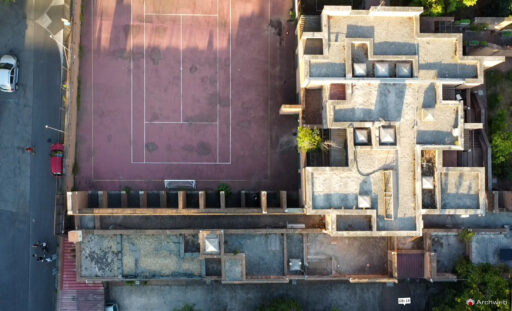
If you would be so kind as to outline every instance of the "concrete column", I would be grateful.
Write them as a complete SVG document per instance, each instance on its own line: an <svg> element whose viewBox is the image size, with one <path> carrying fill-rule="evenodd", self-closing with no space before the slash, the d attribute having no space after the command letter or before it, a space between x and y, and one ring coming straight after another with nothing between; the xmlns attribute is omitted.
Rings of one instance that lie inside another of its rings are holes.
<svg viewBox="0 0 512 311"><path fill-rule="evenodd" d="M186 191L178 191L178 209L185 209L186 207Z"/></svg>
<svg viewBox="0 0 512 311"><path fill-rule="evenodd" d="M244 208L245 208L246 204L246 193L245 191L241 191L241 207Z"/></svg>
<svg viewBox="0 0 512 311"><path fill-rule="evenodd" d="M206 196L205 191L199 191L199 209L204 210L206 206Z"/></svg>
<svg viewBox="0 0 512 311"><path fill-rule="evenodd" d="M285 191L280 191L280 206L284 211L287 207L287 192Z"/></svg>
<svg viewBox="0 0 512 311"><path fill-rule="evenodd" d="M125 208L128 207L127 204L127 193L125 191L121 191L121 208Z"/></svg>
<svg viewBox="0 0 512 311"><path fill-rule="evenodd" d="M166 208L167 206L167 192L165 191L160 191L160 207L162 208Z"/></svg>
<svg viewBox="0 0 512 311"><path fill-rule="evenodd" d="M101 208L108 208L108 196L106 191L99 191L98 193L99 205L97 205Z"/></svg>
<svg viewBox="0 0 512 311"><path fill-rule="evenodd" d="M261 191L260 194L260 204L262 211L263 214L267 214L267 192L265 191Z"/></svg>
<svg viewBox="0 0 512 311"><path fill-rule="evenodd" d="M147 193L144 191L139 191L139 201L140 199L139 207L143 208L147 208L148 207L147 202Z"/></svg>
<svg viewBox="0 0 512 311"><path fill-rule="evenodd" d="M220 197L220 208L222 209L226 208L226 200L225 193L224 191L220 191L219 195Z"/></svg>

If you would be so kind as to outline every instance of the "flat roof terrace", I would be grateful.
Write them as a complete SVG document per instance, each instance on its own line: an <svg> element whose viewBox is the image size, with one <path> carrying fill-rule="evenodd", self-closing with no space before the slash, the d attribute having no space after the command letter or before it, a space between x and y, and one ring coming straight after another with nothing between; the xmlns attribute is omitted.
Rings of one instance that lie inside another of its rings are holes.
<svg viewBox="0 0 512 311"><path fill-rule="evenodd" d="M80 265L79 277L87 279L117 279L121 278L128 279L132 278L145 279L172 278L201 278L202 262L199 256L199 244L198 235L190 237L178 234L106 234L87 234L80 244ZM195 238L197 242L193 243Z"/></svg>
<svg viewBox="0 0 512 311"><path fill-rule="evenodd" d="M417 55L417 44L415 41L415 19L412 17L388 16L373 16L370 18L361 18L361 16L332 16L328 15L328 38L329 42L335 42L342 41L346 38L370 38L374 40L374 55Z"/></svg>
<svg viewBox="0 0 512 311"><path fill-rule="evenodd" d="M422 38L418 39L419 55L419 70L435 70L438 78L456 78L460 79L477 78L478 70L476 61L469 62L461 62L458 56L457 51L458 46L456 38L448 38L437 37L433 38ZM459 40L463 40L461 36Z"/></svg>

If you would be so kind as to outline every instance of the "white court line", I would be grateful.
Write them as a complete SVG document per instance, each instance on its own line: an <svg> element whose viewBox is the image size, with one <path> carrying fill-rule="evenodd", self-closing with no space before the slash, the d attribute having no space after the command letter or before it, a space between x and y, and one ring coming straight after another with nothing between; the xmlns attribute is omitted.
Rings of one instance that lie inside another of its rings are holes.
<svg viewBox="0 0 512 311"><path fill-rule="evenodd" d="M154 161L150 162L146 161L147 162L135 162L132 164L166 164L185 165L229 165L232 163L224 162L176 162L168 161L170 162L161 161L163 162Z"/></svg>
<svg viewBox="0 0 512 311"><path fill-rule="evenodd" d="M130 102L131 106L131 124L131 129L130 127L131 135L130 143L131 157L131 163L133 163L133 0L131 0L130 13L130 28L131 42L130 59L131 81L131 98Z"/></svg>
<svg viewBox="0 0 512 311"><path fill-rule="evenodd" d="M94 179L94 4L95 0L91 1L91 14L92 18L91 33L91 100L92 98L91 105L91 152L91 178Z"/></svg>
<svg viewBox="0 0 512 311"><path fill-rule="evenodd" d="M182 122L174 121L147 121L146 124L217 124L218 122L219 121L210 122L204 121L206 122L194 121L180 121Z"/></svg>
<svg viewBox="0 0 512 311"><path fill-rule="evenodd" d="M94 182L116 182L120 181L129 182L162 182L165 180L163 179L156 179L152 180L142 179L95 179ZM231 180L221 179L193 179L199 182L211 182L215 181L232 182L245 182L250 180L244 179L238 179L240 180L235 179Z"/></svg>
<svg viewBox="0 0 512 311"><path fill-rule="evenodd" d="M182 41L183 37L183 16L181 16L180 19L180 121L183 121L183 45Z"/></svg>
<svg viewBox="0 0 512 311"><path fill-rule="evenodd" d="M230 75L229 82L229 122L230 130L229 147L230 151L229 156L229 163L231 163L232 157L232 19L231 12L232 0L229 0L229 77Z"/></svg>
<svg viewBox="0 0 512 311"><path fill-rule="evenodd" d="M267 84L268 82L268 88L267 92L268 92L267 115L267 131L268 129L267 135L271 136L271 124L270 120L271 116L271 79L271 32L269 28L268 37L268 79ZM267 178L271 177L270 176L270 163L271 153L270 138L267 138ZM268 4L269 24L270 26L271 18L271 0L268 0Z"/></svg>
<svg viewBox="0 0 512 311"><path fill-rule="evenodd" d="M145 15L154 16L190 16L207 17L218 17L218 14L202 14L184 13L145 13Z"/></svg>
<svg viewBox="0 0 512 311"><path fill-rule="evenodd" d="M144 59L144 85L143 83L144 91L144 122L146 121L146 13L146 1L144 0L144 20L143 18L144 26L144 46L143 44L144 49L143 53ZM143 145L144 157L143 155L144 163L146 160L146 126L144 123L144 135Z"/></svg>
<svg viewBox="0 0 512 311"><path fill-rule="evenodd" d="M220 145L219 123L219 103L220 91L219 80L220 78L219 69L219 20L218 13L219 15L219 0L217 0L217 119L216 117L217 123L217 162L219 161Z"/></svg>
<svg viewBox="0 0 512 311"><path fill-rule="evenodd" d="M219 0L217 0L217 14L196 14L146 13L146 1L144 1L144 147L144 161L140 162L132 161L133 164L209 164L230 165L232 160L232 85L232 0L229 0L229 60L230 64L229 93L229 162L219 162L220 152L220 130L219 126L220 106L220 47L219 43L220 39L220 26L219 11L220 9ZM181 80L180 84L181 92L181 122L167 121L146 121L146 60L145 54L146 46L146 23L145 19L146 15L152 16L156 16L160 15L165 16L180 16L180 72ZM183 41L183 16L210 17L217 17L217 122L189 122L183 121ZM146 124L217 124L217 162L147 162L145 146L146 140Z"/></svg>

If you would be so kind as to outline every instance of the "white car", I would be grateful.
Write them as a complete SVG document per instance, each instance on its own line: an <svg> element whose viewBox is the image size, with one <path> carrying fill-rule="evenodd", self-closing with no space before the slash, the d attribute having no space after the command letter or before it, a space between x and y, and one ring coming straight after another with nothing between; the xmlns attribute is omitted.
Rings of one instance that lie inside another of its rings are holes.
<svg viewBox="0 0 512 311"><path fill-rule="evenodd" d="M5 55L0 58L0 91L7 92L13 92L18 89L18 80L19 62L15 56Z"/></svg>

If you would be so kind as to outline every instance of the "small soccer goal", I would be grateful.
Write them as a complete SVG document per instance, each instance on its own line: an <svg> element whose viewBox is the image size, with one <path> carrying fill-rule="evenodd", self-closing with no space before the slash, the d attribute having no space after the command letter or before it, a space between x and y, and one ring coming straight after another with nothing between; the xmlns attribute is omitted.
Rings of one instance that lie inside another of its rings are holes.
<svg viewBox="0 0 512 311"><path fill-rule="evenodd" d="M166 190L195 190L196 188L196 181L194 180L164 180L164 182Z"/></svg>

